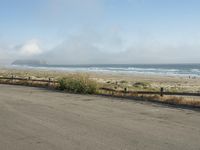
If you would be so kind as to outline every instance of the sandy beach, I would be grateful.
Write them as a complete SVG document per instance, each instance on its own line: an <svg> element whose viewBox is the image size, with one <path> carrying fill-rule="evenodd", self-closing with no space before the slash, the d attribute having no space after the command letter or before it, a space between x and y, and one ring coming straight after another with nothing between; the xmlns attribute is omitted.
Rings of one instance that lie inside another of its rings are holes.
<svg viewBox="0 0 200 150"><path fill-rule="evenodd" d="M85 74L99 83L106 87L121 89L126 88L133 91L141 90L144 91L144 90L159 91L162 86L166 90L164 91L177 92L200 92L200 77L176 76L153 75L139 74L112 73L98 72L75 72L57 71L38 69L30 70L32 69L18 69L0 68L0 76L11 76L13 75L19 77L43 78L54 78L55 80L66 76L70 74Z"/></svg>
<svg viewBox="0 0 200 150"><path fill-rule="evenodd" d="M200 78L198 77L172 76L168 76L140 74L134 74L99 72L69 72L58 70L60 71L56 71L41 69L32 69L34 70L26 69L20 69L0 68L0 76L5 77L13 77L11 76L28 79L43 80L54 80L56 81L66 77L81 76L87 76L91 80L95 81L95 84L97 84L97 89L106 88L112 89L116 91L124 91L124 90L136 92L137 91L144 91L159 92L162 86L165 92L175 92L182 93L180 92L193 93L200 93ZM159 95L135 95L138 97L142 97L143 100L150 100L178 105L195 106L200 107L200 96L190 96L166 95L162 97ZM35 86L41 87L45 87L47 85L40 83L35 83ZM107 94L108 91L97 90L98 91L96 94L100 93L101 94ZM26 80L25 82L19 83L19 85L26 85ZM57 88L56 86L52 88ZM59 86L59 84L56 85ZM55 85L57 84L52 84Z"/></svg>

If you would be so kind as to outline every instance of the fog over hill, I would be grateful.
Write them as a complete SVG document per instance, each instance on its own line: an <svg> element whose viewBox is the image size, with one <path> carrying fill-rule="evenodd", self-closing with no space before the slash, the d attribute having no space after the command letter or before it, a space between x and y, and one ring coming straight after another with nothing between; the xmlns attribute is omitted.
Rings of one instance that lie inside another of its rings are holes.
<svg viewBox="0 0 200 150"><path fill-rule="evenodd" d="M14 60L16 61L12 62L12 65L25 65L34 66L43 65L47 65L47 62L42 60Z"/></svg>
<svg viewBox="0 0 200 150"><path fill-rule="evenodd" d="M91 38L93 37L88 38L88 36L75 36L77 37L70 38L50 48L47 48L38 42L33 40L17 46L13 47L14 48L6 47L0 50L0 64L5 63L9 64L16 60L44 60L51 64L134 64L141 63L139 64L150 63L194 63L199 61L199 55L195 55L199 50L197 45L189 45L185 44L184 47L179 45L173 46L168 45L166 47L161 44L157 43L146 43L142 46L141 42L126 46L123 42L117 44L115 44L111 43L116 40L114 43L118 43L116 38L112 38L105 42L100 39L94 39L97 37Z"/></svg>
<svg viewBox="0 0 200 150"><path fill-rule="evenodd" d="M200 63L200 29L199 31L200 22L199 18L200 14L200 1L194 0L189 1L175 0L168 0L164 1L154 0L66 0L36 0L30 1L20 0L5 1L1 1L0 8L0 65L5 64L10 64L15 60L19 59L38 60L45 60L51 64L124 64L181 63Z"/></svg>

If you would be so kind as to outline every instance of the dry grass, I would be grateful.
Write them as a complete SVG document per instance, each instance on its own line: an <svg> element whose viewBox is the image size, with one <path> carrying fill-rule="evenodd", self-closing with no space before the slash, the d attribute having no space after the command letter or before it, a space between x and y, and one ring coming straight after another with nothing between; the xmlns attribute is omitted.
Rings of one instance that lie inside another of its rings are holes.
<svg viewBox="0 0 200 150"><path fill-rule="evenodd" d="M178 97L172 96L174 97L169 97L163 98L165 102L177 104L189 105L194 106L200 106L200 98L196 99L198 98L186 97Z"/></svg>
<svg viewBox="0 0 200 150"><path fill-rule="evenodd" d="M162 102L172 104L184 105L191 106L200 106L200 97L184 96L166 96L162 97L157 95L152 95L154 96L142 96L147 99L148 99Z"/></svg>

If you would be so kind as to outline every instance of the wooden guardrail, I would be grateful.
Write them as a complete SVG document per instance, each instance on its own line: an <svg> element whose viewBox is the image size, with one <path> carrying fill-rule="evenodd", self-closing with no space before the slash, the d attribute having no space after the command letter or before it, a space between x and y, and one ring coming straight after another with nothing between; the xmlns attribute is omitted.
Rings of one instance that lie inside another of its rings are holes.
<svg viewBox="0 0 200 150"><path fill-rule="evenodd" d="M129 95L161 95L159 96L169 95L186 96L200 96L200 93L196 93L182 92L165 92L163 88L160 89L160 91L128 91L126 87L124 90L116 90L108 88L100 88L100 90L107 92L109 92L110 95L118 94ZM53 79L54 78L49 78L45 80L43 79L31 79L31 77L25 78L16 77L12 76L13 77L0 77L0 81L3 80L8 80L12 82L13 83L8 83L11 84L16 84L13 82L17 80L20 81L24 81L28 83L29 82L37 82L48 83L48 87L49 86L53 83L54 84L58 84L58 81Z"/></svg>
<svg viewBox="0 0 200 150"><path fill-rule="evenodd" d="M21 81L30 85L30 84L33 85L34 87L33 83L34 85L34 82L41 83L45 83L50 87L52 85L54 85L58 83L59 82L53 79L54 78L49 78L45 80L46 79L33 79L30 77L25 78L10 76L12 77L0 77L0 83L1 83L7 84L5 83L10 84L19 84L21 83L17 83L20 82ZM2 82L2 80L7 80L5 81L4 81ZM7 83L6 81L10 81ZM17 82L15 81L19 81Z"/></svg>
<svg viewBox="0 0 200 150"><path fill-rule="evenodd" d="M102 90L110 92L112 94L117 94L122 93L120 94L135 95L158 95L162 96L166 95L183 96L200 96L200 93L196 93L182 92L164 92L164 89L162 88L161 87L160 91L127 91L126 87L124 90L117 90L106 88L100 88L100 90Z"/></svg>
<svg viewBox="0 0 200 150"><path fill-rule="evenodd" d="M29 78L31 77L27 78L20 78L16 77L18 78L12 77L0 77L0 80L13 80L26 81L31 81L35 82L33 81L40 82L53 82L49 77L49 80L33 79Z"/></svg>

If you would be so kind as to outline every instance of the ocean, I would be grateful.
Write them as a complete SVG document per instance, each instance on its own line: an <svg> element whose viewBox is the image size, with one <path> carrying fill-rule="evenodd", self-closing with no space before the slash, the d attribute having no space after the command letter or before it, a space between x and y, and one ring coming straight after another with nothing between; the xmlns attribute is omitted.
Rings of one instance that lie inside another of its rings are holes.
<svg viewBox="0 0 200 150"><path fill-rule="evenodd" d="M25 69L34 69L53 70L59 71L74 72L97 72L112 73L116 73L135 74L146 74L157 75L176 76L183 76L200 77L200 64L110 64L98 65L92 64L94 65L47 65L29 66L23 65L25 66L21 66L13 65L8 67L11 67Z"/></svg>

